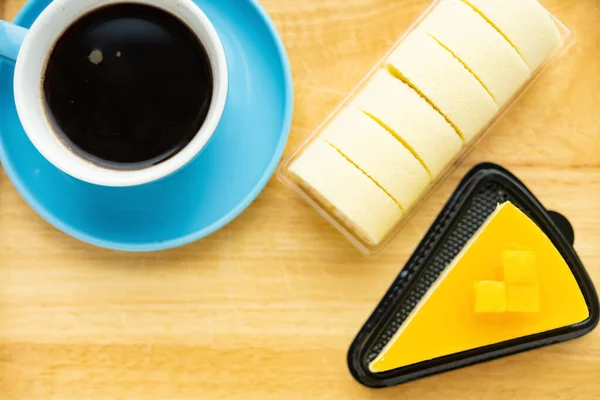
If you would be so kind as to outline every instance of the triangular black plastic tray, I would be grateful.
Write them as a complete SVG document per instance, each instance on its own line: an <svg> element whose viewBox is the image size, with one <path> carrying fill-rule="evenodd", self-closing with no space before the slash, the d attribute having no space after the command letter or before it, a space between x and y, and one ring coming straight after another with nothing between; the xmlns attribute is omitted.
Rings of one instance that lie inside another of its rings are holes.
<svg viewBox="0 0 600 400"><path fill-rule="evenodd" d="M369 387L379 388L392 386L431 375L555 343L570 340L588 333L598 324L600 312L597 294L585 269L573 248L574 238L573 228L567 219L557 212L547 211L523 183L505 169L495 164L485 163L477 166L467 174L390 288L358 334L351 346L348 355L348 362L351 373L359 382ZM369 372L368 365L388 342L428 289L500 203L509 200L523 211L545 232L568 263L582 291L591 315L586 321L570 326L554 330L459 353L381 373Z"/></svg>

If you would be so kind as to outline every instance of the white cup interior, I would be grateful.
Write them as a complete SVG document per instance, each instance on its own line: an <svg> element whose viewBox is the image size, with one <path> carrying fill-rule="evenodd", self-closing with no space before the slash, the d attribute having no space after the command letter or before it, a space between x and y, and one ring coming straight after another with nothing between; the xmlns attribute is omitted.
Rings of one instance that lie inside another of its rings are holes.
<svg viewBox="0 0 600 400"><path fill-rule="evenodd" d="M158 180L180 169L193 159L204 147L216 129L224 109L228 88L227 64L224 51L216 31L204 13L190 0L54 0L38 18L28 33L19 53L15 72L14 87L17 110L22 124L30 140L42 155L62 171L78 179L91 183L106 186L133 186ZM172 157L158 164L137 170L117 170L98 165L81 157L71 150L57 135L58 128L54 126L48 117L42 86L47 61L56 42L69 26L78 19L93 10L104 6L119 3L137 3L150 5L164 10L179 18L196 34L208 53L212 68L214 85L212 101L205 121L197 134L189 144Z"/></svg>

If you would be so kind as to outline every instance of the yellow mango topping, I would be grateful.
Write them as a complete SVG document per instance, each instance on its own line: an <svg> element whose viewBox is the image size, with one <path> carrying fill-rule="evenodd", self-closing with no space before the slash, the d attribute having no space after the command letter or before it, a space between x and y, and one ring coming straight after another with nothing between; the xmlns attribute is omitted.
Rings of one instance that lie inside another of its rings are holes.
<svg viewBox="0 0 600 400"><path fill-rule="evenodd" d="M501 312L505 312L507 307L507 294L506 285L504 282L492 281L479 281L474 284L475 296L475 312L480 313Z"/></svg>
<svg viewBox="0 0 600 400"><path fill-rule="evenodd" d="M525 284L537 284L538 280L537 275L536 256L534 252L528 251L518 251L504 251L502 254L502 260L504 275L504 281L508 283Z"/></svg>

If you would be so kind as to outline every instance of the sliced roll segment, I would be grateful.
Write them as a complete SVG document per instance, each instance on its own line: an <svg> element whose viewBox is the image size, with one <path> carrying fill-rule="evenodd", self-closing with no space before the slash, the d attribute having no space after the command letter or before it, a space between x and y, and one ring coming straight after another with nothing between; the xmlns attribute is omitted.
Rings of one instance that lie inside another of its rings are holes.
<svg viewBox="0 0 600 400"><path fill-rule="evenodd" d="M431 181L431 179L426 170L416 157L399 141L389 132L364 113L356 108L349 107L344 110L325 128L320 137L338 150L354 164L368 175L381 187L404 209L408 209L415 201Z"/></svg>
<svg viewBox="0 0 600 400"><path fill-rule="evenodd" d="M379 70L366 85L355 99L353 105L367 113L392 132L395 137L407 146L413 153L427 168L434 179L458 153L461 149L463 144L462 140L458 134L439 112L435 109L414 90L400 80L394 77L386 70Z"/></svg>
<svg viewBox="0 0 600 400"><path fill-rule="evenodd" d="M463 0L481 15L501 33L514 47L521 55L529 67L531 71L535 71L561 44L561 36L558 28L545 8L537 0Z"/></svg>
<svg viewBox="0 0 600 400"><path fill-rule="evenodd" d="M468 5L460 0L442 0L420 25L420 29L430 35L449 51L475 76L494 99L499 107L503 106L521 87L530 77L530 69L516 50L504 38L498 31Z"/></svg>
<svg viewBox="0 0 600 400"><path fill-rule="evenodd" d="M401 218L403 213L395 201L366 175L357 168L339 153L334 147L317 137L291 165L289 170L296 179L327 208L337 216L354 232L371 245L377 245Z"/></svg>
<svg viewBox="0 0 600 400"><path fill-rule="evenodd" d="M447 119L463 138L467 142L473 139L494 116L498 112L498 107L491 96L470 72L449 52L445 49L434 39L421 31L417 29L408 35L389 57L386 64L393 74L413 88Z"/></svg>

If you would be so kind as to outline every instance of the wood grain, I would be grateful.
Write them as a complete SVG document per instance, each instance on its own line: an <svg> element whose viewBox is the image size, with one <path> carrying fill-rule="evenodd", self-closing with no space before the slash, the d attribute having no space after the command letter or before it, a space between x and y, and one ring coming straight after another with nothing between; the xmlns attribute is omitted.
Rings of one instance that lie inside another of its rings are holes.
<svg viewBox="0 0 600 400"><path fill-rule="evenodd" d="M260 197L240 218L210 238L174 251L133 255L97 249L65 236L42 220L21 199L4 173L0 173L0 398L5 400L208 399L280 400L361 399L592 399L600 396L600 329L578 340L441 375L383 391L365 389L351 379L345 360L347 348L358 330L410 254L463 174L479 161L498 161L522 178L548 207L563 211L572 221L576 230L576 248L596 284L600 286L600 5L597 0L547 0L544 4L577 33L578 43L536 83L530 91L412 218L386 250L374 259L364 259L334 230L285 186L273 179ZM314 129L428 4L428 0L261 0L279 28L290 55L295 80L296 106L288 153ZM13 19L24 0L0 0L2 18Z"/></svg>

